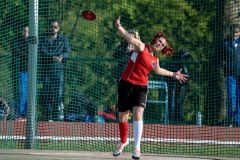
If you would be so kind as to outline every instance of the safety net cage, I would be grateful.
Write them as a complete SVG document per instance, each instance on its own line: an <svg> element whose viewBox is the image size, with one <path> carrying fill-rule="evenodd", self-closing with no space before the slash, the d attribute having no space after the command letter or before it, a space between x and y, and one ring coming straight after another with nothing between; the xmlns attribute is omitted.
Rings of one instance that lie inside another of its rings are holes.
<svg viewBox="0 0 240 160"><path fill-rule="evenodd" d="M133 54L138 54L133 46L129 44L115 27L116 19L120 17L121 25L135 38L149 45L157 32L163 32L169 44L174 50L173 56L169 57L157 51L160 67L175 72L181 69L181 73L188 75L186 82L181 83L174 78L157 75L151 70L148 81L148 93L143 118L143 130L141 148L142 153L219 157L235 157L240 158L240 89L238 72L240 74L240 27L239 10L240 0L120 0L25 0L2 0L0 7L0 105L0 148L5 149L75 150L80 151L89 151L112 152L119 141L118 86L119 80ZM131 112L128 121L129 130L128 135L130 144L125 148L124 152L132 152L134 147L133 117Z"/></svg>

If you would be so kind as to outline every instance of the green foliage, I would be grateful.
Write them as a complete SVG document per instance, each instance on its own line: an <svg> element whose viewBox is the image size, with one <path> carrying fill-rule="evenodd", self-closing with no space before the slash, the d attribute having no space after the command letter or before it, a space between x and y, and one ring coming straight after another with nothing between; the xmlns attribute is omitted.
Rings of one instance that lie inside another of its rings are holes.
<svg viewBox="0 0 240 160"><path fill-rule="evenodd" d="M122 59L113 59L112 55L117 47L123 39L115 29L114 24L117 17L120 16L122 25L127 29L136 29L140 34L141 40L146 43L149 43L157 32L163 31L172 43L173 48L176 52L183 48L188 48L192 55L193 64L190 64L190 72L193 78L188 96L189 98L186 102L187 120L191 121L194 117L193 105L203 108L205 96L204 90L207 84L206 84L204 75L207 65L201 65L202 61L208 61L213 53L211 49L213 46L213 34L211 22L215 14L214 9L214 0L205 1L181 0L167 0L159 1L137 0L132 1L128 0L115 1L109 0L101 0L96 3L90 0L83 1L69 0L62 1L58 0L53 0L49 1L39 1L39 34L45 33L48 30L47 23L50 19L55 19L62 22L62 33L68 37L71 45L71 56L67 62L65 78L65 100L66 106L71 100L72 92L81 92L94 99L100 108L105 106L110 103L116 103L117 85L117 77L114 69ZM14 37L19 31L28 18L28 3L18 0L10 0L7 3L2 1L0 9L0 24L1 28L0 35L0 54L10 54L12 48L11 43ZM97 16L96 20L92 21L84 20L80 13L85 10L91 10L95 12ZM3 75L7 73L10 75L10 70L5 70ZM163 61L168 59L159 55ZM198 102L192 97L199 97ZM7 90L6 84L2 89ZM4 62L9 62L10 60Z"/></svg>
<svg viewBox="0 0 240 160"><path fill-rule="evenodd" d="M123 58L119 59L113 58L113 54L123 39L117 31L114 26L117 17L121 16L121 23L127 30L134 29L138 31L143 42L149 43L157 32L163 31L169 40L176 53L181 49L186 48L190 50L192 56L190 60L186 62L188 66L192 81L191 81L184 105L185 114L184 117L186 123L191 124L195 123L195 113L199 110L203 113L209 112L210 116L215 109L221 107L221 103L213 103L220 100L216 93L221 92L221 88L214 88L217 90L209 90L214 82L210 83L215 76L219 71L212 62L212 57L216 56L214 50L214 41L216 33L222 32L218 27L221 16L215 0L198 1L194 0L100 0L43 0L39 2L39 19L38 28L39 35L46 33L49 28L48 24L49 20L54 19L61 22L61 32L68 37L70 42L71 48L70 58L68 58L65 70L65 84L64 88L65 102L65 107L71 102L75 93L82 93L97 105L99 110L103 110L108 104L116 104L118 73L123 71L117 70L118 63L128 60ZM0 83L0 95L9 100L13 99L14 93L14 83L11 76L18 73L12 73L12 65L11 52L13 48L12 43L22 27L28 23L29 13L29 2L22 0L1 0L0 11ZM198 150L192 155L227 156L237 155L239 149L233 149L230 145L229 147L209 146L191 146L187 148L181 145L171 144L164 146L165 150L159 147L151 148L145 143L142 150L147 152L151 151L164 153L186 154L191 150ZM163 117L163 107L159 105L153 107L147 118L150 122L162 123ZM92 21L87 21L82 17L81 12L87 10L91 10L95 12L97 16L96 20ZM42 101L39 97L41 96L42 84L39 79L37 86L38 97L39 101L38 115L41 116L42 112ZM61 144L57 145L53 144L42 147L45 149L51 149L57 147L60 149L73 149L71 145ZM77 150L92 150L92 144L86 144L81 142L76 144ZM156 100L160 97L160 93L150 92L148 98ZM159 54L158 55L162 62L171 60ZM149 79L163 80L163 77L156 78L152 72ZM112 146L106 148L102 147L104 151L110 151ZM75 105L73 108L77 110L82 107ZM213 118L211 119L216 119L216 112ZM42 77L39 72L37 77Z"/></svg>

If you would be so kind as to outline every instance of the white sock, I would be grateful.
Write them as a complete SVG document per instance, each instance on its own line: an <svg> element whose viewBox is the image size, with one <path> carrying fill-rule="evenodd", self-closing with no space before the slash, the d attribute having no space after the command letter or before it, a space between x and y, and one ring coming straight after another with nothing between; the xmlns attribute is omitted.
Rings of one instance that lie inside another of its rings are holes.
<svg viewBox="0 0 240 160"><path fill-rule="evenodd" d="M140 146L142 134L143 128L143 121L133 121L133 130L134 138L135 146L135 150L141 151L140 150Z"/></svg>

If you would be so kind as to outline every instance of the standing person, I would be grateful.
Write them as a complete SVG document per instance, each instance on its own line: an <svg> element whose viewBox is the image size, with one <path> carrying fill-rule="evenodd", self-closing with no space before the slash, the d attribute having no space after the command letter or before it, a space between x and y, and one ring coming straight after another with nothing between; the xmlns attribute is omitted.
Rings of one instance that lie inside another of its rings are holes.
<svg viewBox="0 0 240 160"><path fill-rule="evenodd" d="M131 58L132 53L136 50L134 46L126 41L127 40L123 40L119 46L117 48L113 55L114 58L117 59L129 59L130 56ZM117 68L116 66L115 74L117 78L117 81L119 81L119 77L120 77L122 72L124 71L127 64L127 62L125 61L120 61L118 64ZM132 29L131 28L128 32L131 36L135 38L140 40L140 38L139 34L136 30Z"/></svg>
<svg viewBox="0 0 240 160"><path fill-rule="evenodd" d="M41 44L41 49L42 55L41 53L42 63L42 69L44 80L43 85L45 112L45 117L49 120L61 121L64 120L64 114L63 97L64 75L65 57L69 57L70 49L68 38L60 33L60 22L55 21L51 21L49 25L49 31L47 36L43 37Z"/></svg>
<svg viewBox="0 0 240 160"><path fill-rule="evenodd" d="M240 80L240 25L238 24L232 24L230 27L230 36L225 39L224 42L224 49L223 53L224 53L223 59L223 63L225 71L226 82L227 90L227 96L228 116L228 123L232 123L235 125L239 125L240 123L240 84L239 86Z"/></svg>
<svg viewBox="0 0 240 160"><path fill-rule="evenodd" d="M168 85L169 105L169 118L171 122L173 122L182 123L184 119L184 108L183 106L187 92L189 87L190 77L186 64L184 62L188 59L190 58L190 54L189 50L185 49L183 49L178 52L174 54L175 55L170 58L174 60L174 63L167 63L165 64L165 68L169 70L175 70L181 68L183 69L183 73L187 75L188 75L187 81L183 83L179 83L176 79L173 79L169 77L166 77L165 79Z"/></svg>
<svg viewBox="0 0 240 160"><path fill-rule="evenodd" d="M118 101L119 123L120 137L121 141L119 145L117 145L116 149L113 153L114 157L120 155L123 150L129 143L129 141L127 137L128 133L128 119L131 109L133 113L133 123L134 145L134 149L132 157L134 159L140 159L140 145L143 128L143 121L142 119L145 106L146 108L146 104L148 89L148 76L150 71L154 70L156 74L164 76L172 77L182 82L186 81L187 75L181 74L181 69L176 72L172 72L159 67L159 60L156 55L157 51L161 51L163 55L167 55L171 56L173 53L173 49L169 46L166 38L162 32L156 34L153 40L150 44L145 44L139 40L131 36L121 25L119 17L116 21L115 26L121 35L131 44L135 46L137 50L131 56L129 60L126 68L122 75L118 85Z"/></svg>
<svg viewBox="0 0 240 160"><path fill-rule="evenodd" d="M20 33L14 41L13 46L13 51L12 56L13 64L12 64L15 69L13 75L14 75L14 79L16 86L15 93L17 96L15 97L19 97L20 96L20 100L18 101L19 98L16 98L17 102L19 102L17 109L17 113L16 118L19 120L25 120L26 116L27 95L28 71L27 73L28 68L28 44L29 28L30 27L26 26L22 28Z"/></svg>

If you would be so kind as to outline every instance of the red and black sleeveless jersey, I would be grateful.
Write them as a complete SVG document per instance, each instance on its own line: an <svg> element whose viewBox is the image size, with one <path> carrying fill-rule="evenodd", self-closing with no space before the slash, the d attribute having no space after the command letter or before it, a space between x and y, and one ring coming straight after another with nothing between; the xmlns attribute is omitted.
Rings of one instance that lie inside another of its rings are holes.
<svg viewBox="0 0 240 160"><path fill-rule="evenodd" d="M148 78L149 72L155 68L157 64L157 57L151 55L149 45L145 45L145 49L142 51L138 53L134 52L130 58L128 62L127 66L121 77L121 79L122 79L130 83L138 85L148 85Z"/></svg>

